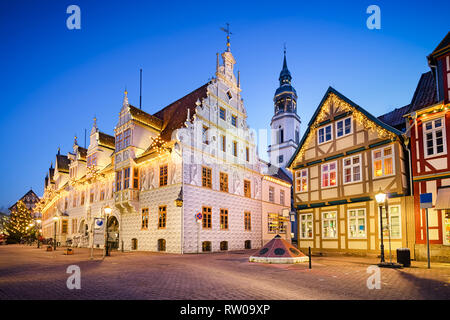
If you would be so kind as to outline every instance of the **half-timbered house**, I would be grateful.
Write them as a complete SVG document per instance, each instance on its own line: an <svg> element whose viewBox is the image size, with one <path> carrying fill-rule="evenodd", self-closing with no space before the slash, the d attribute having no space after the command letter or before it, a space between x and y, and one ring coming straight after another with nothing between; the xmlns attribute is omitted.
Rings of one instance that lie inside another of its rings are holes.
<svg viewBox="0 0 450 320"><path fill-rule="evenodd" d="M380 190L388 195L388 215L382 210L384 228L385 247L388 251L388 232L390 232L392 254L398 247L408 247L412 249L414 244L414 221L412 199L409 195L408 162L401 131L387 125L331 87L327 91L309 123L305 133L296 152L288 163L288 167L294 175L294 205L297 209L298 227L298 248L307 250L308 246L316 253L334 252L359 254L378 253L380 249L380 216L379 207L374 197Z"/></svg>

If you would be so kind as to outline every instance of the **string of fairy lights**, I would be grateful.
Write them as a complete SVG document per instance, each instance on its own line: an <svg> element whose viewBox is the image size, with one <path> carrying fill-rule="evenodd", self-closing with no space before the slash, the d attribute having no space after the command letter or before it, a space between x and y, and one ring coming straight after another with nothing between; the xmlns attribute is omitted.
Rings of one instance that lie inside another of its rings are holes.
<svg viewBox="0 0 450 320"><path fill-rule="evenodd" d="M341 99L336 95L334 93L330 93L319 112L314 122L310 127L310 134L306 137L305 141L300 149L297 157L300 159L302 158L304 154L306 149L309 145L311 141L315 136L317 130L328 115L331 107L338 108L342 111L351 112L353 117L359 125L363 126L367 130L375 132L382 138L389 138L393 140L396 138L396 135L392 132L378 125L372 121L368 121L367 117L360 111L345 101Z"/></svg>

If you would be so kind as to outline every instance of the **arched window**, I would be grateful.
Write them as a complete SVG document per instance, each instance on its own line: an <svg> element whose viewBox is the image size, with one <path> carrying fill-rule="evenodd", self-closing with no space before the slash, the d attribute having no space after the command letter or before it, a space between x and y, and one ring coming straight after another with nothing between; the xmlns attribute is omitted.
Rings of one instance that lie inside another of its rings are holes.
<svg viewBox="0 0 450 320"><path fill-rule="evenodd" d="M227 241L223 241L221 242L220 243L220 250L224 251L228 250L228 243Z"/></svg>
<svg viewBox="0 0 450 320"><path fill-rule="evenodd" d="M280 126L279 125L278 134L278 144L280 144L284 142L284 129Z"/></svg>
<svg viewBox="0 0 450 320"><path fill-rule="evenodd" d="M246 240L245 243L245 249L251 249L251 240Z"/></svg>
<svg viewBox="0 0 450 320"><path fill-rule="evenodd" d="M166 252L166 240L164 239L158 239L158 251L164 252L165 250Z"/></svg>
<svg viewBox="0 0 450 320"><path fill-rule="evenodd" d="M205 252L210 252L211 250L211 242L209 241L203 241L202 244L202 251Z"/></svg>

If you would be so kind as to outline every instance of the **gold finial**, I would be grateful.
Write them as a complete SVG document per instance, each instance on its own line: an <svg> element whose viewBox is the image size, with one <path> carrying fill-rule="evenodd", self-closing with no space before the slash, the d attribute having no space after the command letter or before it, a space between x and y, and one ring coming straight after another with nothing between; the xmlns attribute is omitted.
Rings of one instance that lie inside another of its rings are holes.
<svg viewBox="0 0 450 320"><path fill-rule="evenodd" d="M229 53L230 49L230 36L232 33L230 32L229 23L226 23L227 27L225 28L221 27L221 30L225 32L227 35L227 50Z"/></svg>

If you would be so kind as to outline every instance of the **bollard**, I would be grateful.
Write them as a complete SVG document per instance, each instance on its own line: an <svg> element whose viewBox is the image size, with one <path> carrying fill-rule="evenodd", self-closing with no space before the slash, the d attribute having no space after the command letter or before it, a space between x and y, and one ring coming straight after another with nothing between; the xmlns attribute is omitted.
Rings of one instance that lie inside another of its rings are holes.
<svg viewBox="0 0 450 320"><path fill-rule="evenodd" d="M312 268L311 263L311 247L309 247L309 253L308 251L309 261L309 269L311 269Z"/></svg>

